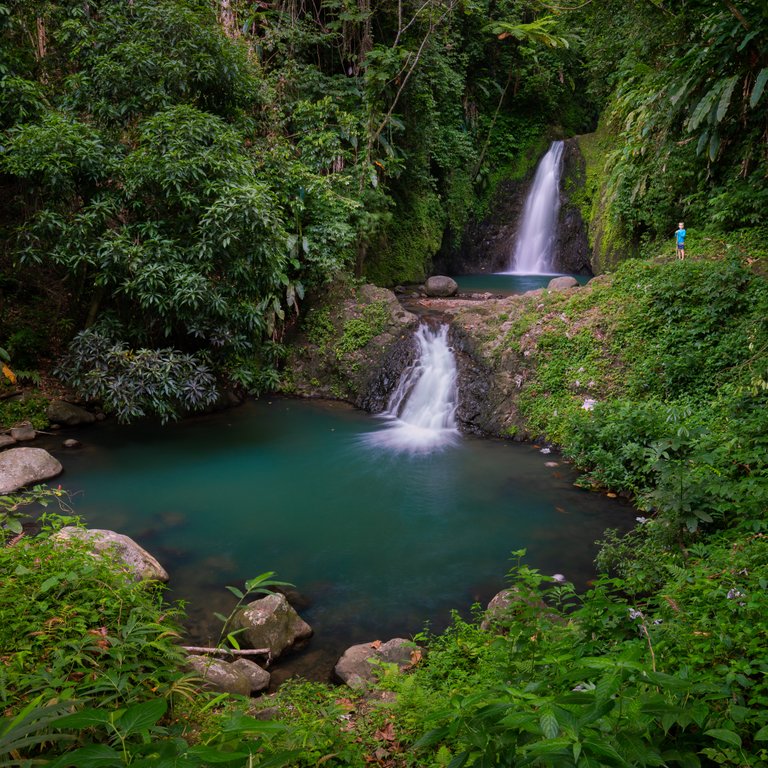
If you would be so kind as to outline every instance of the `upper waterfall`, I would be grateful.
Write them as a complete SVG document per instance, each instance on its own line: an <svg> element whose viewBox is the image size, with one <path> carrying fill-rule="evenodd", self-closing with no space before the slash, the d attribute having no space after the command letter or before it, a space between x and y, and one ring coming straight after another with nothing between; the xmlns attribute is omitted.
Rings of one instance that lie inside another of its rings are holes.
<svg viewBox="0 0 768 768"><path fill-rule="evenodd" d="M415 335L418 346L418 353L414 363L405 370L382 416L392 421L387 429L368 434L363 438L367 444L403 451L416 452L428 452L453 443L459 437L455 416L458 401L457 386L457 369L454 355L448 344L448 325L441 325L434 331L425 324L421 324Z"/></svg>
<svg viewBox="0 0 768 768"><path fill-rule="evenodd" d="M553 272L553 259L560 205L560 182L564 141L555 141L539 163L530 192L527 197L513 255L508 267L508 272L524 274L545 274Z"/></svg>

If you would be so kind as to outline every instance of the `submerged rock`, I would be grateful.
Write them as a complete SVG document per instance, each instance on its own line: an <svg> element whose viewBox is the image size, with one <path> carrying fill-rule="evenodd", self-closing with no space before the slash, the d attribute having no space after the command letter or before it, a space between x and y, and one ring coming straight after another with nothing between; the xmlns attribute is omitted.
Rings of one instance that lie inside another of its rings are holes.
<svg viewBox="0 0 768 768"><path fill-rule="evenodd" d="M383 643L379 641L355 645L347 649L337 663L334 669L335 675L351 688L364 688L370 683L374 683L378 676L379 664L384 663L396 664L398 668L402 671L413 666L420 656L421 651L416 644L409 640L401 638L395 638Z"/></svg>
<svg viewBox="0 0 768 768"><path fill-rule="evenodd" d="M313 633L312 629L296 612L290 605L283 594L273 594L252 602L238 611L233 618L233 627L243 630L237 636L253 649L268 648L272 659L276 658L299 641L310 637Z"/></svg>
<svg viewBox="0 0 768 768"><path fill-rule="evenodd" d="M42 448L20 447L7 449L0 454L0 494L7 494L12 493L27 485L42 482L56 476L62 472L63 468L59 461Z"/></svg>
<svg viewBox="0 0 768 768"><path fill-rule="evenodd" d="M169 582L168 574L159 562L149 553L128 536L104 529L85 529L72 526L66 526L53 535L54 539L65 541L79 539L88 541L92 547L94 556L103 556L107 555L118 560L126 569L135 581L154 581Z"/></svg>
<svg viewBox="0 0 768 768"><path fill-rule="evenodd" d="M16 444L16 440L9 434L0 434L0 450Z"/></svg>

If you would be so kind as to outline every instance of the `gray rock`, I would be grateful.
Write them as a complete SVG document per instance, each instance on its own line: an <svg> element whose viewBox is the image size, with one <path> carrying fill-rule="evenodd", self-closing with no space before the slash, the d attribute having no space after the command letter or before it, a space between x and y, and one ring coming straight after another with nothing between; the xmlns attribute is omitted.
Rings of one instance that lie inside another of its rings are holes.
<svg viewBox="0 0 768 768"><path fill-rule="evenodd" d="M261 691L269 687L271 677L270 673L249 659L239 658L231 663L231 667L237 670L249 680L250 684L250 692L252 693Z"/></svg>
<svg viewBox="0 0 768 768"><path fill-rule="evenodd" d="M52 400L48 406L47 415L49 420L53 423L69 426L74 426L93 423L96 419L95 415L81 407L63 400Z"/></svg>
<svg viewBox="0 0 768 768"><path fill-rule="evenodd" d="M580 286L576 278L569 276L560 276L552 279L547 286L548 290L560 291Z"/></svg>
<svg viewBox="0 0 768 768"><path fill-rule="evenodd" d="M235 628L244 630L237 636L252 648L269 648L271 657L276 658L298 641L310 637L313 632L312 628L302 619L290 605L283 594L272 594L248 604L234 615L233 624Z"/></svg>
<svg viewBox="0 0 768 768"><path fill-rule="evenodd" d="M95 556L109 555L119 561L129 572L134 581L154 581L168 582L169 578L168 574L156 559L128 536L104 529L85 529L72 526L68 526L63 528L52 537L58 540L67 541L77 538L88 541L92 545Z"/></svg>
<svg viewBox="0 0 768 768"><path fill-rule="evenodd" d="M334 669L335 674L347 685L352 688L364 688L377 679L378 663L395 663L402 672L414 664L413 653L419 649L413 642L402 638L394 638L382 644L374 643L366 643L353 646L347 649L337 663Z"/></svg>
<svg viewBox="0 0 768 768"><path fill-rule="evenodd" d="M26 423L10 429L10 435L16 442L25 442L34 440L37 434L35 429L28 423Z"/></svg>
<svg viewBox="0 0 768 768"><path fill-rule="evenodd" d="M211 690L247 696L251 694L251 681L244 671L223 660L205 656L190 655L187 660L188 666L203 678L205 687Z"/></svg>
<svg viewBox="0 0 768 768"><path fill-rule="evenodd" d="M456 281L449 277L441 275L428 277L424 289L427 296L434 297L447 297L455 295L458 290L458 285Z"/></svg>
<svg viewBox="0 0 768 768"><path fill-rule="evenodd" d="M504 589L495 595L488 604L485 614L480 626L484 631L496 629L502 633L506 631L505 624L505 619L513 617L517 613L533 610L541 617L558 623L562 619L556 614L551 612L544 600L529 600L516 588Z"/></svg>
<svg viewBox="0 0 768 768"><path fill-rule="evenodd" d="M42 482L56 476L62 472L62 464L44 449L27 447L5 449L0 456L0 494L6 494L11 493L29 484Z"/></svg>
<svg viewBox="0 0 768 768"><path fill-rule="evenodd" d="M9 434L0 434L0 450L16 444L16 440Z"/></svg>
<svg viewBox="0 0 768 768"><path fill-rule="evenodd" d="M73 449L82 447L82 443L80 441L73 438L69 438L63 441L62 446L67 449Z"/></svg>

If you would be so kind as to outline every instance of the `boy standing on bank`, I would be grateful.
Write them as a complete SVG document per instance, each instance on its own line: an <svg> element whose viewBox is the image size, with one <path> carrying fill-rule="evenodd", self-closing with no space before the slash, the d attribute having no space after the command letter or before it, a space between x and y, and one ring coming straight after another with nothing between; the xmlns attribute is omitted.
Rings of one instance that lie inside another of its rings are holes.
<svg viewBox="0 0 768 768"><path fill-rule="evenodd" d="M683 260L685 257L685 243L686 231L684 227L684 223L680 221L679 227L675 234L676 238L678 259Z"/></svg>

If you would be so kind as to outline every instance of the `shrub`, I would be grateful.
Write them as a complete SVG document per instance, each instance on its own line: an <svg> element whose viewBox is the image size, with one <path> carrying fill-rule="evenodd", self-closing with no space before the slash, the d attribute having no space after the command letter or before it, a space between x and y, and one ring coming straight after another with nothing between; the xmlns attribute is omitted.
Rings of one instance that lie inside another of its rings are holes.
<svg viewBox="0 0 768 768"><path fill-rule="evenodd" d="M205 363L197 357L171 349L153 350L149 349L129 350L122 342L115 342L99 330L87 330L78 334L73 341L67 354L59 364L57 375L88 399L103 401L104 410L114 412L122 423L149 415L159 415L163 422L177 418L186 411L199 410L214 403L218 395L214 376Z"/></svg>

